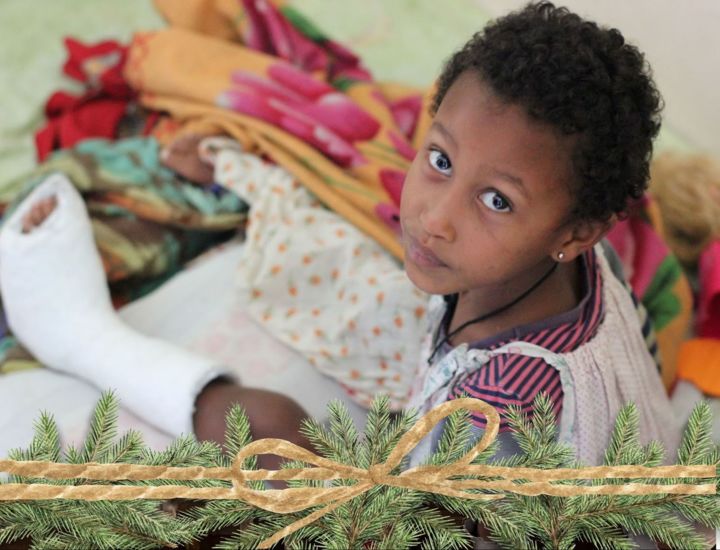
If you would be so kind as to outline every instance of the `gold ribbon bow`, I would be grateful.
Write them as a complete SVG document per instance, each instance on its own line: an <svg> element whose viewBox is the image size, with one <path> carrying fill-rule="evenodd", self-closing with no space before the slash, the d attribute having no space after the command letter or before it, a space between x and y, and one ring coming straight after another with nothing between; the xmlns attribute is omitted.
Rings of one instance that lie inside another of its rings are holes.
<svg viewBox="0 0 720 550"><path fill-rule="evenodd" d="M471 465L472 461L494 441L499 430L500 418L494 407L479 399L461 398L441 404L422 417L399 441L384 463L374 465L366 470L331 461L286 441L274 439L259 440L248 445L239 452L233 466L233 484L238 497L260 508L277 513L292 513L320 505L324 507L289 525L264 541L258 548L268 548L290 534L313 522L375 486L383 485L430 492L458 498L481 500L503 499L503 494L471 493L468 489L487 489L533 495L546 494L560 496L571 496L583 494L715 494L715 483L662 485L639 483L588 486L554 485L549 481L595 478L671 478L716 477L715 465L655 467L628 466L546 470L530 468L514 468L485 465ZM459 409L482 413L487 419L485 434L466 454L452 464L440 466L420 465L395 475L391 473L407 455L433 428L438 422ZM308 487L258 491L247 488L246 481L261 480L311 480L354 479L358 482L348 486L312 488ZM243 470L241 465L248 456L270 454L311 464L316 468L285 469L277 471L259 470ZM451 479L459 476L469 477L504 478L496 481L477 479ZM518 478L529 482L518 484L512 482Z"/></svg>
<svg viewBox="0 0 720 550"><path fill-rule="evenodd" d="M292 513L320 505L324 507L289 525L264 541L258 548L268 548L290 534L313 522L352 499L379 485L393 486L463 498L489 500L501 499L502 495L469 493L455 488L449 477L466 474L466 469L472 460L492 443L498 433L500 418L494 407L478 399L463 398L444 403L423 416L411 429L402 436L384 463L373 465L367 470L339 463L322 457L287 441L275 439L265 439L251 443L239 451L233 466L233 484L238 497L260 508L277 513ZM487 427L481 440L454 464L441 467L421 466L409 469L397 475L390 474L404 458L433 428L439 421L461 408L482 413L487 417ZM259 480L316 480L353 479L358 481L352 486L287 488L280 490L254 490L247 487L246 481ZM272 454L285 458L312 464L316 468L283 469L277 471L259 470L243 470L241 465L248 457L262 454Z"/></svg>
<svg viewBox="0 0 720 550"><path fill-rule="evenodd" d="M639 466L608 466L550 470L470 464L497 437L500 421L499 414L492 406L478 399L462 398L444 403L427 413L401 438L384 463L373 465L367 470L329 460L285 440L265 439L252 442L239 451L232 468L172 467L123 464L60 464L41 462L0 460L0 471L33 477L93 479L97 480L200 479L232 480L233 488L200 488L166 485L157 487L98 485L63 486L34 484L0 484L0 500L64 498L93 500L190 498L197 499L241 499L257 507L276 513L293 513L317 506L325 506L287 526L262 542L259 548L268 548L290 534L313 522L379 484L467 499L494 500L503 498L502 494L476 493L467 490L478 489L533 495L575 496L585 494L629 494L636 495L659 494L716 494L716 465L643 467ZM482 413L487 419L485 434L465 455L452 464L440 466L422 465L393 474L404 458L441 420L459 409ZM551 481L595 478L712 478L713 482L700 484L666 484L632 483L605 485L555 485ZM335 479L357 480L354 485L256 490L247 486L247 482L257 480L315 480L328 481ZM290 468L278 470L246 470L241 467L248 457L269 454L314 465L309 468ZM461 476L467 479L452 479Z"/></svg>

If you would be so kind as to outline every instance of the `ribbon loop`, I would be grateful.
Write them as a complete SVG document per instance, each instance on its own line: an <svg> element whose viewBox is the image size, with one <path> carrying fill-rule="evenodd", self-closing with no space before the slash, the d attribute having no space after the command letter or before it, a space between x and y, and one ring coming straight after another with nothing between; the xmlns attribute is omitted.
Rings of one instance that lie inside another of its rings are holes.
<svg viewBox="0 0 720 550"><path fill-rule="evenodd" d="M500 417L496 409L491 405L481 400L472 398L459 398L442 404L431 410L416 422L401 438L387 459L386 464L392 469L397 466L408 453L442 420L458 410L462 409L472 412L482 413L487 419L485 431L481 439L464 455L453 464L442 468L443 470L456 466L467 466L482 452L490 446L497 436L500 424ZM424 467L418 466L405 471L407 475Z"/></svg>

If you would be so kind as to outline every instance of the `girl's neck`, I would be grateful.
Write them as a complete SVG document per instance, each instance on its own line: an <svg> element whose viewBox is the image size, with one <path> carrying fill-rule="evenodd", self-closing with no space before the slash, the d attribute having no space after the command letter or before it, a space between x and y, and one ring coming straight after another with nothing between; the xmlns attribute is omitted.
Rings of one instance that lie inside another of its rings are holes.
<svg viewBox="0 0 720 550"><path fill-rule="evenodd" d="M580 263L584 260L580 257L573 262L563 263L537 288L520 302L507 310L484 321L467 326L451 339L450 344L454 346L464 343L471 343L487 339L510 329L552 317L571 310L577 306L582 299L581 292L582 286L580 277L581 273ZM507 284L501 289L480 289L459 293L455 310L448 328L448 334L464 323L487 313L511 301L524 292L545 274L551 265L538 267L537 273L529 274L526 281L519 281L511 287Z"/></svg>

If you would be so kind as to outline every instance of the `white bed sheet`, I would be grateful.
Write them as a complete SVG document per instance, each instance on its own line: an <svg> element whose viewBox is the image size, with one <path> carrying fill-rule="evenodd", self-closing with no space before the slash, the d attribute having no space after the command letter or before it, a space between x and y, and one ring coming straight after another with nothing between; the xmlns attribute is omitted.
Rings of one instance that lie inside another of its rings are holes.
<svg viewBox="0 0 720 550"><path fill-rule="evenodd" d="M364 427L365 410L350 400L336 382L321 374L296 352L274 339L245 315L234 291L235 267L242 252L242 242L233 241L208 252L150 295L130 304L120 311L121 318L140 332L166 340L208 356L228 367L244 385L277 391L295 398L312 416L323 422L327 416L327 403L334 398L345 402L359 427ZM0 378L0 457L5 457L9 449L28 446L32 438L34 422L44 409L57 419L63 444L80 442L86 434L90 417L101 391L81 380L45 368L7 374ZM147 443L155 449L164 448L172 438L123 408L119 420L121 431L133 428L142 431Z"/></svg>

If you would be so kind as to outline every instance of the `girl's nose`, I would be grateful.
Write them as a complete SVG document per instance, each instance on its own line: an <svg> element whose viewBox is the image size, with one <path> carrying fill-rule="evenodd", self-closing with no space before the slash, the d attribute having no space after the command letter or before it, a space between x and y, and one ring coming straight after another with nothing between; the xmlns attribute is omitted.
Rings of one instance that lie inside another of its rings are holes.
<svg viewBox="0 0 720 550"><path fill-rule="evenodd" d="M420 216L420 221L422 228L427 236L451 242L455 240L456 235L455 226L453 219L453 215L457 216L457 213L450 203L449 197L445 197L433 202L428 203Z"/></svg>

